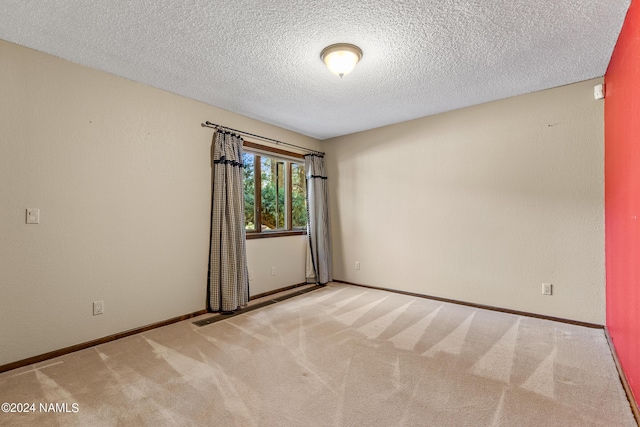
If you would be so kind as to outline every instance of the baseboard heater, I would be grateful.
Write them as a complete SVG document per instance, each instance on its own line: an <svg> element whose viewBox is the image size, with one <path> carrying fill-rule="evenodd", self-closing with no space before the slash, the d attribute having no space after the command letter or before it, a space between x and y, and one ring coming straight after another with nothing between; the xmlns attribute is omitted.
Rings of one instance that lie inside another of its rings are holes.
<svg viewBox="0 0 640 427"><path fill-rule="evenodd" d="M211 317L193 322L193 324L200 327L208 325L219 321L228 319L257 309L283 301L321 288L324 286L318 285L296 291L264 301L258 303L252 304L228 314L217 313Z"/></svg>

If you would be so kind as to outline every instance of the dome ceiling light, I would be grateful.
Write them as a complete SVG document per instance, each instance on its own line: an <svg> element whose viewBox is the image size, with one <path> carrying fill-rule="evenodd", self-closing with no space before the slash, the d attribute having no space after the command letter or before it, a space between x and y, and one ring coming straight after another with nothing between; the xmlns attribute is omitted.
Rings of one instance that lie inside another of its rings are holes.
<svg viewBox="0 0 640 427"><path fill-rule="evenodd" d="M352 44L342 43L338 43L329 46L323 49L320 55L321 58L332 73L341 77L350 73L362 57L363 54L360 48Z"/></svg>

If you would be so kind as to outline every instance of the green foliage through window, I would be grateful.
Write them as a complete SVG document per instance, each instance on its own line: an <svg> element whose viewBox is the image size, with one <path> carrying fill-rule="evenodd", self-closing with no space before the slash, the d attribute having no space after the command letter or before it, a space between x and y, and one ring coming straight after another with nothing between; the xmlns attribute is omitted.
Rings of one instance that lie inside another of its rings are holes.
<svg viewBox="0 0 640 427"><path fill-rule="evenodd" d="M304 164L266 155L248 152L243 155L244 171L245 228L251 232L286 231L306 228L307 217L306 206L306 186L304 170Z"/></svg>
<svg viewBox="0 0 640 427"><path fill-rule="evenodd" d="M243 153L244 173L244 180L245 224L245 228L251 230L255 229L255 179L254 175L255 155L248 153Z"/></svg>
<svg viewBox="0 0 640 427"><path fill-rule="evenodd" d="M307 220L306 197L306 185L304 165L293 163L291 164L292 170L292 227L295 229L306 228Z"/></svg>

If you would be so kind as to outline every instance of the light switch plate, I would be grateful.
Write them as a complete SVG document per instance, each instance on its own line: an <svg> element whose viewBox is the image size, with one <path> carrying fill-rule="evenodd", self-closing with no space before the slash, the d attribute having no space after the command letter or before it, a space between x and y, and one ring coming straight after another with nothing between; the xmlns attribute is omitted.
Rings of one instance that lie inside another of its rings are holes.
<svg viewBox="0 0 640 427"><path fill-rule="evenodd" d="M29 224L39 224L40 218L40 210L36 208L27 208L26 211L26 223Z"/></svg>

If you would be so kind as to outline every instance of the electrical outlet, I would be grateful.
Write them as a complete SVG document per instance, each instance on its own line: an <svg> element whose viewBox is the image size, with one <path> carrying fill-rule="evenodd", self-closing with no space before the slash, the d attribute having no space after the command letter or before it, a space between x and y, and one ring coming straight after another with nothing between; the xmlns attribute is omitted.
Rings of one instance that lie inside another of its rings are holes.
<svg viewBox="0 0 640 427"><path fill-rule="evenodd" d="M99 315L103 314L104 310L104 303L101 299L101 301L97 301L93 302L93 315Z"/></svg>
<svg viewBox="0 0 640 427"><path fill-rule="evenodd" d="M542 283L542 294L545 295L552 295L552 284L548 283Z"/></svg>
<svg viewBox="0 0 640 427"><path fill-rule="evenodd" d="M276 275L276 267L272 267L271 270L271 275L274 276Z"/></svg>
<svg viewBox="0 0 640 427"><path fill-rule="evenodd" d="M360 263L361 262L357 261L355 263L355 270L360 270Z"/></svg>

